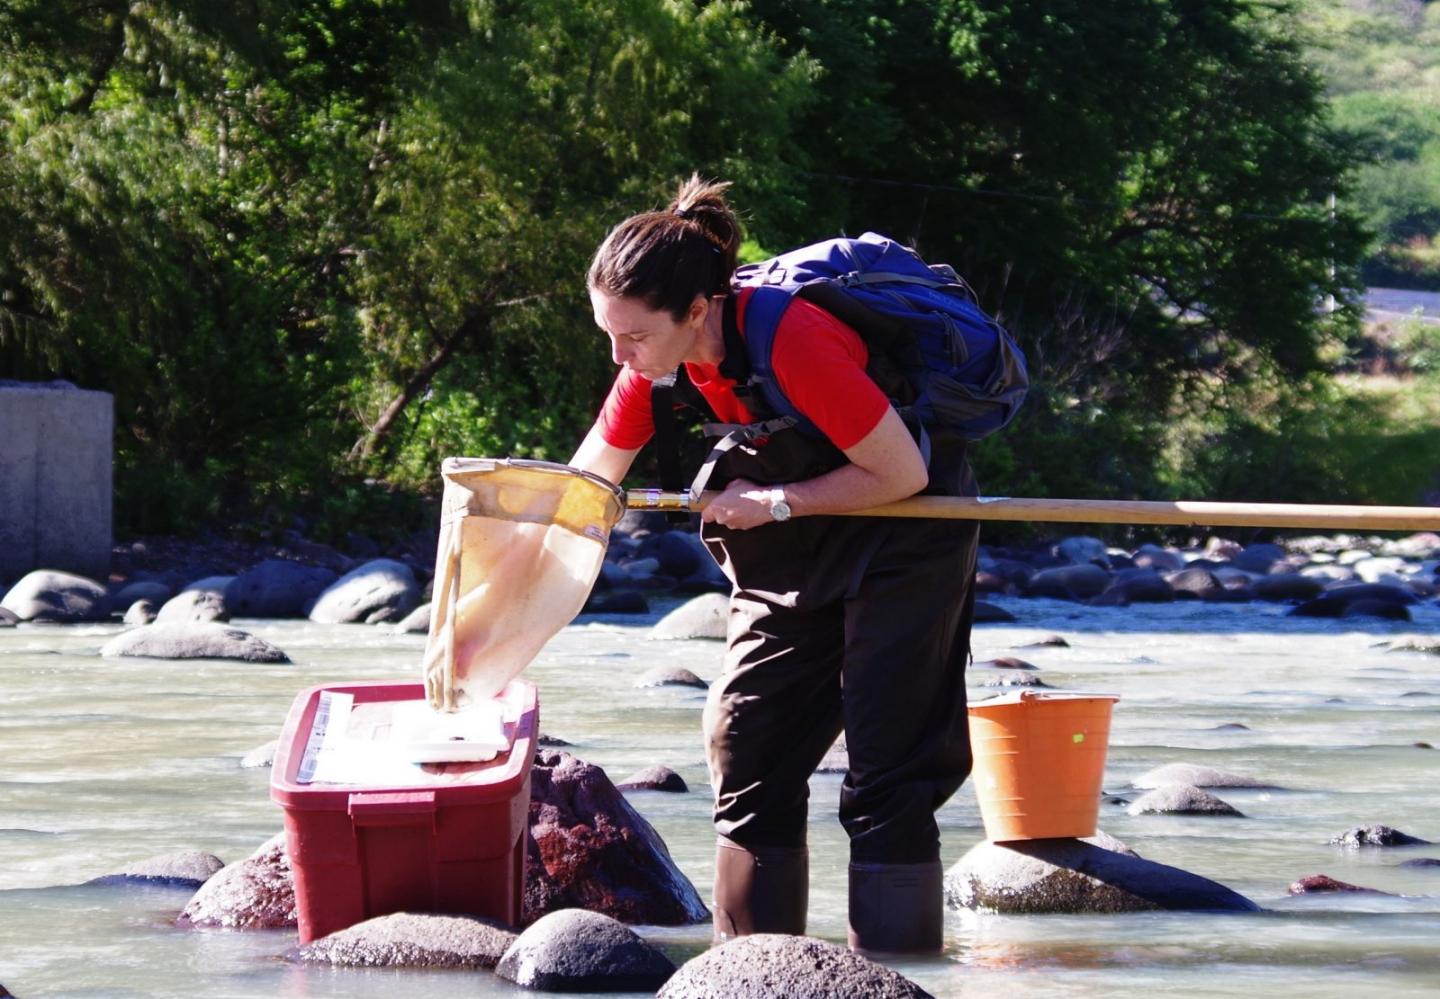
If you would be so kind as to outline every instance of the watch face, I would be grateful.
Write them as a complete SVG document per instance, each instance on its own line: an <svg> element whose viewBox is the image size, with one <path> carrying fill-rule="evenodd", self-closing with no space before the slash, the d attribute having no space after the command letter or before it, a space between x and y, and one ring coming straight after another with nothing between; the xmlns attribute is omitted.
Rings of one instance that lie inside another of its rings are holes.
<svg viewBox="0 0 1440 999"><path fill-rule="evenodd" d="M770 510L772 517L775 521L784 521L789 519L791 515L791 510L789 504L783 500L779 500L771 504Z"/></svg>

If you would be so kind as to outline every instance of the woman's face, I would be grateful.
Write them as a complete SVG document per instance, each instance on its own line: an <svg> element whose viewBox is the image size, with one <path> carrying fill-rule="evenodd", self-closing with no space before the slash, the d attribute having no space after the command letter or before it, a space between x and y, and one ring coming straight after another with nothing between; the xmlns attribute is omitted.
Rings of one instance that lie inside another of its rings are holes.
<svg viewBox="0 0 1440 999"><path fill-rule="evenodd" d="M705 315L707 302L699 296L681 322L676 322L668 311L652 310L639 298L613 297L592 288L590 294L596 323L609 337L615 362L650 380L654 380L671 372L694 353Z"/></svg>

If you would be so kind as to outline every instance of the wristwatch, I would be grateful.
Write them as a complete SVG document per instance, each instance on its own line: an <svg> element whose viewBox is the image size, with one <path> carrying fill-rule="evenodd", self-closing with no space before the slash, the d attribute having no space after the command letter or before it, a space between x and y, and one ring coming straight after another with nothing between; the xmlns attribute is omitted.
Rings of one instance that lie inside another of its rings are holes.
<svg viewBox="0 0 1440 999"><path fill-rule="evenodd" d="M791 508L786 500L783 488L773 490L769 509L772 519L777 522L782 522L790 519L792 512Z"/></svg>

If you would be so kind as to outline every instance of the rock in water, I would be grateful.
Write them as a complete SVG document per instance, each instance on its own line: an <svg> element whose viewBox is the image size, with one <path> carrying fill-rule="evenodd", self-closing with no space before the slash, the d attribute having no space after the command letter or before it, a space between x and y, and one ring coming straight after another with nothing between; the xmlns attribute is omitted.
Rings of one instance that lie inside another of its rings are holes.
<svg viewBox="0 0 1440 999"><path fill-rule="evenodd" d="M121 870L90 880L89 884L149 884L176 887L198 888L225 866L223 861L211 854L192 851L184 851L147 858L125 865Z"/></svg>
<svg viewBox="0 0 1440 999"><path fill-rule="evenodd" d="M1055 839L977 844L946 873L945 894L950 907L1010 914L1068 913L1112 913L1156 910L1259 911L1258 905L1224 886L1184 870L1159 864L1113 848L1118 842L1108 837L1085 839Z"/></svg>
<svg viewBox="0 0 1440 999"><path fill-rule="evenodd" d="M629 804L601 769L564 752L541 750L533 767L527 843L528 863L524 902L524 919L527 923L558 909L581 908L603 913L627 923L658 925L684 925L708 920L709 913L695 888L674 863L661 837Z"/></svg>
<svg viewBox="0 0 1440 999"><path fill-rule="evenodd" d="M618 783L617 788L624 790L630 789L685 793L689 790L683 778L668 767L657 765L640 770Z"/></svg>
<svg viewBox="0 0 1440 999"><path fill-rule="evenodd" d="M1010 612L990 602L977 600L974 609L974 623L1014 623L1017 619Z"/></svg>
<svg viewBox="0 0 1440 999"><path fill-rule="evenodd" d="M105 587L99 583L83 577L58 571L36 570L27 574L12 586L0 601L0 608L11 612L17 620L59 623L79 623L107 620L110 614L111 601Z"/></svg>
<svg viewBox="0 0 1440 999"><path fill-rule="evenodd" d="M682 686L700 689L707 689L709 684L691 671L682 667L659 666L648 670L635 681L634 686L638 688L650 688L666 686Z"/></svg>
<svg viewBox="0 0 1440 999"><path fill-rule="evenodd" d="M320 623L363 623L374 624L400 620L421 602L420 589L409 566L391 559L376 559L365 563L343 576L324 590L316 600L308 615L310 620Z"/></svg>
<svg viewBox="0 0 1440 999"><path fill-rule="evenodd" d="M337 574L331 569L307 565L288 559L268 559L235 577L226 590L226 601L233 615L241 617L272 618L303 618L306 606L337 580Z"/></svg>
<svg viewBox="0 0 1440 999"><path fill-rule="evenodd" d="M166 625L181 625L194 623L227 622L230 616L222 591L206 588L187 588L166 602L156 614L156 622Z"/></svg>
<svg viewBox="0 0 1440 999"><path fill-rule="evenodd" d="M100 649L103 657L143 657L165 659L224 659L266 663L290 663L290 658L282 650L240 629L213 623L189 624L156 624L140 627L117 636Z"/></svg>
<svg viewBox="0 0 1440 999"><path fill-rule="evenodd" d="M549 913L525 930L509 947L494 970L500 977L530 989L567 992L584 991L614 992L623 991L650 991L662 985L675 971L674 963L619 921L599 913L576 909L568 909Z"/></svg>
<svg viewBox="0 0 1440 999"><path fill-rule="evenodd" d="M726 638L730 603L728 594L708 593L692 599L669 613L652 628L649 637L658 640L681 639L715 639L722 640ZM662 539L673 535L661 535Z"/></svg>
<svg viewBox="0 0 1440 999"><path fill-rule="evenodd" d="M1288 894L1293 895L1327 893L1359 893L1383 895L1390 894L1378 890L1359 886L1338 880L1322 874L1318 874L1299 879L1289 886Z"/></svg>
<svg viewBox="0 0 1440 999"><path fill-rule="evenodd" d="M1144 794L1129 807L1128 814L1135 816L1150 814L1206 815L1243 817L1242 813L1223 800L1197 787L1176 784L1161 786Z"/></svg>
<svg viewBox="0 0 1440 999"><path fill-rule="evenodd" d="M393 967L436 967L492 970L518 936L514 932L477 918L434 914L396 913L367 920L293 950L286 955L289 960L306 963L321 963L342 966Z"/></svg>
<svg viewBox="0 0 1440 999"><path fill-rule="evenodd" d="M432 614L432 603L426 602L415 609L394 626L394 634L426 634L430 630Z"/></svg>
<svg viewBox="0 0 1440 999"><path fill-rule="evenodd" d="M930 994L896 972L861 955L814 938L772 934L757 934L737 938L711 949L684 964L656 995L658 999L861 999L928 999Z"/></svg>
<svg viewBox="0 0 1440 999"><path fill-rule="evenodd" d="M285 833L281 833L262 845L250 858L222 869L208 880L190 900L177 920L177 925L254 929L295 927L298 919L293 874L286 849Z"/></svg>
<svg viewBox="0 0 1440 999"><path fill-rule="evenodd" d="M1429 841L1410 835L1388 826L1377 824L1372 824L1350 829L1331 838L1328 844L1349 847L1367 846L1384 847L1422 845L1431 845Z"/></svg>

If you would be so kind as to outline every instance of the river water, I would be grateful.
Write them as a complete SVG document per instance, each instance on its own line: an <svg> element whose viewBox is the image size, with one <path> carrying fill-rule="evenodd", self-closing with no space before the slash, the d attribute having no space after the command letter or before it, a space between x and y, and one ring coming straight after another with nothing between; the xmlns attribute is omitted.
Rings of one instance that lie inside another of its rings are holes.
<svg viewBox="0 0 1440 999"><path fill-rule="evenodd" d="M976 628L976 659L1015 654L1039 666L1046 681L1064 689L1119 693L1105 787L1119 792L1149 767L1191 761L1259 777L1285 790L1220 791L1247 818L1129 817L1121 806L1102 806L1101 826L1144 856L1219 880L1263 905L1264 913L1009 917L949 912L944 956L893 964L936 995L1053 995L1434 996L1440 989L1440 868L1402 869L1403 858L1440 856L1440 847L1346 851L1325 842L1346 828L1377 821L1440 842L1440 752L1413 744L1440 744L1440 658L1379 647L1399 634L1440 631L1440 606L1417 607L1413 625L1286 618L1279 606L1197 604L1088 609L1051 600L1001 600L1019 623ZM0 981L23 999L38 997L174 997L509 996L523 992L486 973L306 968L280 961L294 932L183 931L171 925L189 891L78 886L131 861L174 850L203 850L237 862L281 827L280 811L268 798L268 771L239 768L241 755L276 736L292 697L305 686L346 679L417 678L423 639L373 627L254 621L238 623L290 652L295 666L101 659L97 651L117 626L34 626L0 631ZM683 665L711 680L721 666L719 642L650 642L651 617L579 619L550 642L526 675L540 687L542 728L618 779L646 765L668 764L690 783L691 794L635 793L630 799L665 837L677 862L708 899L712 848L700 723L703 693L689 688L634 689L634 678L655 665ZM843 942L846 852L834 812L840 777L813 779L811 934ZM968 785L940 813L947 867L984 836ZM1394 894L1289 897L1289 882L1318 872ZM710 930L700 927L641 930L680 962L704 948ZM1070 648L1016 648L1051 633L1066 637ZM989 693L978 685L993 671L972 668L972 697Z"/></svg>

